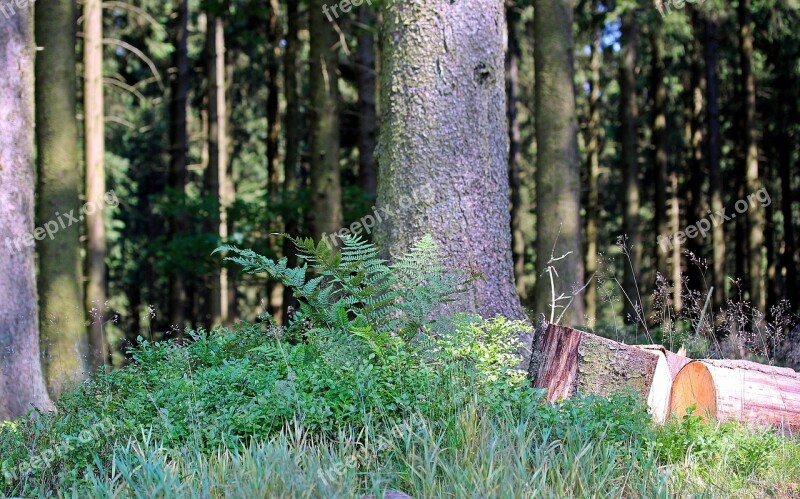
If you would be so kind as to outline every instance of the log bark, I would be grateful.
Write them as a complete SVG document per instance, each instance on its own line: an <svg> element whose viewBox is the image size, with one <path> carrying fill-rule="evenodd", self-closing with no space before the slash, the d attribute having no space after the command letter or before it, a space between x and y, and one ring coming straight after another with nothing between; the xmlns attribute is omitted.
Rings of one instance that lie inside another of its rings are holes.
<svg viewBox="0 0 800 499"><path fill-rule="evenodd" d="M628 388L646 399L654 420L663 422L667 413L671 380L669 368L664 353L620 343L585 332L552 324L536 333L530 370L533 386L547 389L549 402L570 398L575 394L607 396Z"/></svg>
<svg viewBox="0 0 800 499"><path fill-rule="evenodd" d="M729 360L703 360L690 362L680 372L674 381L671 393L670 414L680 417L686 414L688 408L695 406L695 414L705 418L711 417L721 421L732 420L756 426L768 425L792 431L800 430L800 374L790 369L759 364L747 361Z"/></svg>

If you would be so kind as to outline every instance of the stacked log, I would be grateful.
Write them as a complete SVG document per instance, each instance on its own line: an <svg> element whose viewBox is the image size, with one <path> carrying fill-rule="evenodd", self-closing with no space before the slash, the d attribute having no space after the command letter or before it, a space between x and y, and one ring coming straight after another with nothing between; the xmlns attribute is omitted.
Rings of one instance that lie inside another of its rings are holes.
<svg viewBox="0 0 800 499"><path fill-rule="evenodd" d="M665 419L669 406L669 393L672 380L666 356L661 352L631 346L584 332L565 327L548 324L536 331L530 370L534 386L547 389L547 397L550 402L571 398L576 393L607 396L627 388L641 395L647 402L654 419L661 422Z"/></svg>
<svg viewBox="0 0 800 499"><path fill-rule="evenodd" d="M800 430L800 375L791 369L775 367L742 360L703 360L689 362L677 375L672 386L670 402L670 414L681 418L690 407L695 407L695 414L705 418L714 418L722 421L733 420L755 426L769 425L794 432Z"/></svg>

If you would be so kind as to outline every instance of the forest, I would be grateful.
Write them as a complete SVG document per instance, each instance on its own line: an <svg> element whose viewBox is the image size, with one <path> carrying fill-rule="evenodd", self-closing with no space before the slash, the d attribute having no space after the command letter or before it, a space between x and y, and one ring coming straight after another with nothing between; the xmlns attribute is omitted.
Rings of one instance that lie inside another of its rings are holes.
<svg viewBox="0 0 800 499"><path fill-rule="evenodd" d="M798 497L800 490L800 123L800 3L794 0L0 0L0 182L0 496L125 497Z"/></svg>

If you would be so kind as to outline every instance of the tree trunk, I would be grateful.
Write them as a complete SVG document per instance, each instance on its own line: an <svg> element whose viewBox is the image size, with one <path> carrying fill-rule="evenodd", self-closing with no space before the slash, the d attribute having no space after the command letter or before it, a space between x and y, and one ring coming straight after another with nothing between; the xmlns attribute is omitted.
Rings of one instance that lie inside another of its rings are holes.
<svg viewBox="0 0 800 499"><path fill-rule="evenodd" d="M705 360L691 362L679 372L673 383L671 394L670 413L681 418L689 407L695 406L695 413L702 417L710 417L722 421L733 420L754 425L769 425L795 432L800 431L800 376L794 370L738 360Z"/></svg>
<svg viewBox="0 0 800 499"><path fill-rule="evenodd" d="M377 139L378 122L376 105L377 89L376 47L374 33L377 19L372 6L362 5L359 11L357 28L359 31L356 64L358 91L359 127L359 170L358 179L359 185L365 192L371 201L375 200L377 189L377 169L374 155Z"/></svg>
<svg viewBox="0 0 800 499"><path fill-rule="evenodd" d="M570 328L543 323L535 333L530 368L533 387L546 388L549 402L570 398L577 393L587 395L608 396L626 389L632 390L646 400L653 416L656 421L663 421L667 413L671 381L670 368L663 352L628 345Z"/></svg>
<svg viewBox="0 0 800 499"><path fill-rule="evenodd" d="M517 31L517 25L519 21L519 14L516 6L506 6L506 17L508 25L508 49L506 55L506 84L509 130L510 151L509 157L510 210L512 242L512 258L517 292L522 298L527 293L524 280L525 274L525 239L522 231L521 182L520 168L521 154L521 133L517 107L519 91L519 65L521 56Z"/></svg>
<svg viewBox="0 0 800 499"><path fill-rule="evenodd" d="M13 68L0 79L0 108L2 115L0 122L0 204L0 233L5 239L0 256L0 421L19 418L34 406L43 410L52 409L42 373L40 355L34 245L34 101L33 96L34 74L33 7L20 8L14 16L0 22L0 62L3 68Z"/></svg>
<svg viewBox="0 0 800 499"><path fill-rule="evenodd" d="M225 77L225 46L223 20L219 17L208 14L207 45L209 92L209 138L209 164L206 173L207 191L219 201L219 211L213 218L214 229L221 241L225 241L228 236L227 208L229 204L227 184L228 180L228 156L227 111ZM224 263L218 263L211 281L209 304L212 325L226 324L229 320L228 301L228 271Z"/></svg>
<svg viewBox="0 0 800 499"><path fill-rule="evenodd" d="M744 104L742 128L744 136L745 158L745 182L748 195L756 193L762 186L759 176L758 151L756 136L756 97L755 78L753 70L753 38L751 30L751 0L739 0L738 5L740 73ZM747 250L748 272L747 287L749 300L754 307L763 312L766 308L764 291L765 287L762 265L762 259L764 219L761 210L756 207L752 207L746 211L747 229Z"/></svg>
<svg viewBox="0 0 800 499"><path fill-rule="evenodd" d="M101 0L86 0L83 5L84 53L84 129L86 173L85 177L86 191L86 203L94 205L95 209L91 214L87 212L86 217L87 257L87 271L86 304L91 322L92 369L105 365L109 355L104 332L104 315L106 304L106 268L105 264L106 238L104 221L103 200L106 188L104 161L105 148L104 125L103 60L103 21Z"/></svg>
<svg viewBox="0 0 800 499"><path fill-rule="evenodd" d="M536 100L535 104L537 157L536 188L537 210L536 244L537 274L535 301L539 311L547 310L550 322L557 322L560 315L564 324L579 325L584 323L584 298L581 289L584 285L584 267L581 234L582 227L580 211L580 170L577 141L577 120L574 81L574 48L572 36L573 4L572 0L535 0L534 5L534 20L535 40L534 45ZM567 255L563 260L550 262L551 257L558 258ZM550 287L553 281L558 281L559 288ZM549 277L542 274L551 269ZM562 295L568 299L559 299Z"/></svg>
<svg viewBox="0 0 800 499"><path fill-rule="evenodd" d="M665 82L664 43L662 28L658 26L654 26L651 31L652 67L652 80L651 87L653 91L651 144L653 167L655 179L655 204L654 217L656 233L660 241L670 236L667 204L669 164L668 160L667 119L667 90ZM667 244L659 244L654 247L656 255L656 270L667 279L670 275L668 267L669 248Z"/></svg>
<svg viewBox="0 0 800 499"><path fill-rule="evenodd" d="M709 170L709 190L710 208L713 213L720 213L723 208L721 169L721 148L718 94L717 62L718 56L717 27L717 13L708 10L704 25L704 49L706 77L707 125L708 130L707 151L707 162ZM714 289L713 302L715 310L719 310L724 306L726 297L725 288L725 263L726 252L724 228L722 224L713 224L712 231L712 242L713 248L712 257L713 283Z"/></svg>
<svg viewBox="0 0 800 499"><path fill-rule="evenodd" d="M310 84L311 160L310 165L311 187L311 227L313 235L317 238L322 238L324 234L333 234L339 231L343 225L342 196L339 159L340 159L339 126L338 56L337 37L332 24L324 15L323 10L326 0L310 0Z"/></svg>
<svg viewBox="0 0 800 499"><path fill-rule="evenodd" d="M87 376L89 368L89 337L85 322L82 282L81 229L79 223L60 228L57 214L80 207L81 174L78 156L78 127L76 119L76 15L75 3L70 0L41 0L35 10L36 44L43 48L38 53L36 63L36 122L38 175L37 180L37 226L50 230L50 237L41 238L37 246L39 257L38 285L40 300L40 332L43 367L50 395L55 399L76 386Z"/></svg>
<svg viewBox="0 0 800 499"><path fill-rule="evenodd" d="M377 226L377 239L393 259L399 256L424 234L431 234L441 246L450 268L468 268L484 275L458 301L448 306L449 310L476 313L489 317L500 314L516 319L525 318L515 291L512 263L508 195L508 151L504 71L505 19L503 2L499 0L470 0L454 3L447 0L433 0L423 3L405 0L391 3L385 11L382 99L383 120L379 142L379 170L378 203L383 222ZM527 357L531 340L523 338L523 359Z"/></svg>
<svg viewBox="0 0 800 499"><path fill-rule="evenodd" d="M275 203L280 192L280 161L279 150L280 128L279 97L279 45L281 36L279 22L279 14L280 6L278 0L268 0L270 5L267 30L268 58L266 81L268 94L267 99L267 161L270 199ZM274 230L280 230L280 227L273 227Z"/></svg>
<svg viewBox="0 0 800 499"><path fill-rule="evenodd" d="M589 105L586 146L587 164L586 227L585 271L588 278L592 279L597 272L598 248L598 227L600 210L599 197L600 153L601 102L600 75L602 56L602 47L600 41L599 26L595 26L592 43L590 47L589 92ZM589 327L593 329L596 325L597 313L597 285L596 281L589 284L586 290L585 301L586 307L585 311ZM597 2L593 2L593 13L597 12Z"/></svg>
<svg viewBox="0 0 800 499"><path fill-rule="evenodd" d="M637 280L641 271L642 248L640 232L640 210L641 206L639 177L638 132L639 110L636 80L636 69L639 38L638 23L635 11L628 10L623 15L621 28L622 36L621 41L622 45L620 67L620 117L623 172L623 179L625 187L625 207L623 215L623 224L627 240L625 244L629 252L624 261L623 289L627 296L624 300L626 317L632 322L640 322L644 320Z"/></svg>
<svg viewBox="0 0 800 499"><path fill-rule="evenodd" d="M171 125L170 130L170 154L169 185L179 195L183 205L181 209L185 210L185 191L187 180L187 157L188 147L187 124L187 103L189 87L189 66L187 42L188 38L188 0L177 0L177 16L175 22L174 36L175 50L173 57L175 72L171 84L172 98L170 104ZM179 269L171 269L169 277L169 313L170 325L177 328L177 335L181 338L186 322L185 313L187 304L186 285L184 273ZM179 239L186 228L182 214L170 219L170 237Z"/></svg>

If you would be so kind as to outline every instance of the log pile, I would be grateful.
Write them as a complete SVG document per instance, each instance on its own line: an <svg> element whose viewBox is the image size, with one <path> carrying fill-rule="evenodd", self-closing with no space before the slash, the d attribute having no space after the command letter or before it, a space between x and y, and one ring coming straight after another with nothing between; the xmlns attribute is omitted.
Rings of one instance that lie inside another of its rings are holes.
<svg viewBox="0 0 800 499"><path fill-rule="evenodd" d="M752 425L768 425L800 432L800 374L788 368L781 368L745 361L723 360L692 360L673 353L658 345L632 346L566 327L543 323L534 334L529 374L535 387L546 389L548 402L571 398L576 393L606 396L627 389L639 394L647 403L654 420L661 423L671 416L682 417L690 407L695 407L696 414L721 420L733 420Z"/></svg>

